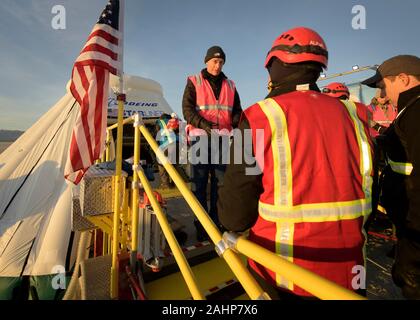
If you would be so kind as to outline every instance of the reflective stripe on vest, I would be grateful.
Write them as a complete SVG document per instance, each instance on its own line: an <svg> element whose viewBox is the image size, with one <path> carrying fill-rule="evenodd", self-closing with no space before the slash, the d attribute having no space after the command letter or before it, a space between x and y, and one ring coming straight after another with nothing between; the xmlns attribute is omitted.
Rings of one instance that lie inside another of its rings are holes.
<svg viewBox="0 0 420 320"><path fill-rule="evenodd" d="M269 122L272 133L271 138L271 143L272 147L274 168L279 170L273 170L274 180L274 205L275 211L273 212L276 216L280 208L290 208L292 205L292 182L290 142L288 137L286 117L281 107L272 99L267 99L258 103L265 114ZM293 263L293 248L294 224L288 223L277 218L273 220L276 222L276 253ZM293 290L293 283L276 272L276 282L278 286L291 290ZM274 221L266 216L262 210L258 212L264 219ZM263 202L259 201L259 210Z"/></svg>
<svg viewBox="0 0 420 320"><path fill-rule="evenodd" d="M202 84L202 81L201 76L202 75L198 74L194 76L196 80L196 84L199 86L203 85Z"/></svg>
<svg viewBox="0 0 420 320"><path fill-rule="evenodd" d="M346 107L352 119L355 129L360 152L360 171L362 178L362 185L365 196L365 199L371 199L371 194L373 179L371 176L372 166L372 156L371 149L368 138L364 129L364 125L358 117L357 112L357 107L354 102L347 100L340 100Z"/></svg>
<svg viewBox="0 0 420 320"><path fill-rule="evenodd" d="M293 223L278 222L276 225L276 253L291 262L293 262L294 253L293 252L293 246L294 232L295 228ZM291 291L294 289L294 284L286 278L277 273L276 274L276 282L278 286L285 288Z"/></svg>
<svg viewBox="0 0 420 320"><path fill-rule="evenodd" d="M326 203L306 204L298 205L290 207L281 207L259 202L259 212L265 220L276 222L300 223L301 222L318 222L335 221L349 219L354 219L369 214L371 210L371 201L364 199L360 199L358 200Z"/></svg>
<svg viewBox="0 0 420 320"><path fill-rule="evenodd" d="M232 112L232 108L228 106L216 105L207 105L205 106L196 106L196 110L198 111L203 110L221 110L225 111Z"/></svg>
<svg viewBox="0 0 420 320"><path fill-rule="evenodd" d="M393 172L398 173L404 175L410 175L413 169L413 167L412 163L395 162L389 159L388 158L388 162Z"/></svg>

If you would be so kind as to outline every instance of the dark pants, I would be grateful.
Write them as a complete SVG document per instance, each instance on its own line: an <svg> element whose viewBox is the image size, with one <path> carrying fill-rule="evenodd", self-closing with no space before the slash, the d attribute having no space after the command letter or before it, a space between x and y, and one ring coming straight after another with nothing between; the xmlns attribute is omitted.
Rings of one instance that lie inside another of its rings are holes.
<svg viewBox="0 0 420 320"><path fill-rule="evenodd" d="M192 173L191 177L192 181L192 191L199 201L216 225L219 225L219 222L217 212L217 207L218 189L223 185L223 181L226 165L222 164L197 164L192 166ZM209 176L210 176L210 210L208 210L207 199L207 188Z"/></svg>
<svg viewBox="0 0 420 320"><path fill-rule="evenodd" d="M198 157L194 159L201 159L198 161L194 161L191 166L191 187L192 191L203 207L209 214L216 225L219 225L217 210L218 189L223 185L224 175L226 168L226 154L229 150L229 138L219 136L216 140L214 136L212 141L209 136L199 136L191 144L196 148L201 144L202 148L194 149L194 154L190 155L190 157ZM210 177L210 208L208 208L207 201L207 186ZM207 143L203 143L202 139L206 139Z"/></svg>

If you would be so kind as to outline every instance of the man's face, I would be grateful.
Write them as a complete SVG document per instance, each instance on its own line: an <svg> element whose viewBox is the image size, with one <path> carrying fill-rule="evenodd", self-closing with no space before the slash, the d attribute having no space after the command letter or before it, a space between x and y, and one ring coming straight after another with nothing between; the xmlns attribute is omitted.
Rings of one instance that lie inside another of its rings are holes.
<svg viewBox="0 0 420 320"><path fill-rule="evenodd" d="M207 71L212 75L214 76L218 76L222 70L223 64L224 64L224 60L220 58L213 58L206 62L207 67Z"/></svg>
<svg viewBox="0 0 420 320"><path fill-rule="evenodd" d="M382 98L389 101L392 105L397 106L398 104L398 99L400 95L401 92L404 91L404 87L402 81L401 83L401 79L397 76L393 81L389 77L385 77L381 82L379 82L378 86L381 91L380 99L381 98Z"/></svg>

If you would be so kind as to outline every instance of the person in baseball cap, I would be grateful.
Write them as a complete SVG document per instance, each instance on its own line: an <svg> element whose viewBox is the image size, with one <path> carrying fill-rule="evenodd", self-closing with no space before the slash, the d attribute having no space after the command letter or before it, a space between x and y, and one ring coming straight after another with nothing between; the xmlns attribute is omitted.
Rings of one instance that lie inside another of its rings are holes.
<svg viewBox="0 0 420 320"><path fill-rule="evenodd" d="M394 106L398 106L398 98L400 93L407 90L416 85L417 82L420 78L420 58L413 55L397 55L383 62L376 71L375 75L361 83L373 88L381 88L381 97L385 97L385 94Z"/></svg>
<svg viewBox="0 0 420 320"><path fill-rule="evenodd" d="M419 124L420 114L420 58L413 55L400 55L388 59L379 66L375 75L361 83L381 89L381 98L388 98L394 106L398 106L399 113L388 129L384 133L380 144L385 154L387 165L382 171L381 188L381 203L395 226L398 240L396 247L396 253L392 273L394 283L402 289L402 295L408 299L420 299L420 174L420 128Z"/></svg>

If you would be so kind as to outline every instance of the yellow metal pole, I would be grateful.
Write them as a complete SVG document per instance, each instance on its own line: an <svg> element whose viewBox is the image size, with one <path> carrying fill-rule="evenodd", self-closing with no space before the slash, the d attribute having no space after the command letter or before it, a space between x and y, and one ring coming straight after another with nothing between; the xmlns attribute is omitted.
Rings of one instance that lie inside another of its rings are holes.
<svg viewBox="0 0 420 320"><path fill-rule="evenodd" d="M107 255L108 253L108 248L107 250L108 242L108 234L104 232L103 232L102 236L103 242L103 246L102 255Z"/></svg>
<svg viewBox="0 0 420 320"><path fill-rule="evenodd" d="M115 183L114 204L113 225L112 246L112 256L111 279L111 286L110 291L112 300L118 298L118 262L119 244L120 214L121 210L120 205L120 194L122 189L121 182L122 154L123 123L123 111L124 107L125 95L120 92L117 97L118 103L118 123L117 136L116 159L116 170Z"/></svg>
<svg viewBox="0 0 420 320"><path fill-rule="evenodd" d="M121 224L122 222L121 229L121 247L124 251L128 249L128 216L128 194L124 189L123 198L123 203L121 215ZM125 189L124 185L123 188Z"/></svg>
<svg viewBox="0 0 420 320"><path fill-rule="evenodd" d="M283 276L305 290L322 299L331 300L365 300L367 299L343 287L295 264L252 242L241 237L238 237L235 247L238 251L275 272Z"/></svg>
<svg viewBox="0 0 420 320"><path fill-rule="evenodd" d="M105 161L110 161L110 149L111 137L112 133L111 129L107 128L106 141L106 152Z"/></svg>
<svg viewBox="0 0 420 320"><path fill-rule="evenodd" d="M107 254L112 254L112 239L111 235L108 235L107 240L108 240L107 243Z"/></svg>
<svg viewBox="0 0 420 320"><path fill-rule="evenodd" d="M136 172L140 162L140 146L141 140L140 133L138 128L139 122L139 117L137 113L135 117L134 130L134 152L133 167L132 190L132 216L131 239L131 243L130 264L133 271L135 271L137 256L138 239L139 207L138 201L139 195L139 186L138 175Z"/></svg>
<svg viewBox="0 0 420 320"><path fill-rule="evenodd" d="M204 300L205 298L202 294L199 289L194 275L179 245L165 215L162 210L160 205L157 201L149 182L146 177L142 169L138 169L137 172L144 189L150 201L159 223L171 249L173 253L178 266L192 295L195 300Z"/></svg>
<svg viewBox="0 0 420 320"><path fill-rule="evenodd" d="M378 66L379 65L373 65L371 66L367 66L363 67L353 70L345 72L338 73L318 79L317 81L322 81L329 80L329 79L337 77L351 74L367 70L371 69L372 70L376 70Z"/></svg>
<svg viewBox="0 0 420 320"><path fill-rule="evenodd" d="M172 179L204 228L214 243L218 244L222 239L221 233L207 214L199 202L190 190L179 174L158 146L155 140L143 124L139 128L141 132ZM266 299L268 298L254 278L251 275L240 259L240 258L229 248L223 252L223 257L238 280L243 286L245 290L251 299Z"/></svg>
<svg viewBox="0 0 420 320"><path fill-rule="evenodd" d="M130 123L134 121L134 116L133 116L123 119L122 124L124 125ZM114 130L112 129L118 128L118 122L106 128L109 130Z"/></svg>

